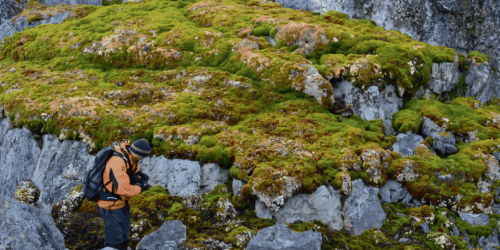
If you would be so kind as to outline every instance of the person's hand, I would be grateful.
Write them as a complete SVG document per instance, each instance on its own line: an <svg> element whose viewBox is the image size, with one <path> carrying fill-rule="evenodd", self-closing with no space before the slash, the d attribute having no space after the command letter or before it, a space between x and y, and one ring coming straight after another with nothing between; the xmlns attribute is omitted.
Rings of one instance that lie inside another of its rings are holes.
<svg viewBox="0 0 500 250"><path fill-rule="evenodd" d="M149 180L149 176L146 174L140 171L136 174L140 176L142 180L147 182Z"/></svg>
<svg viewBox="0 0 500 250"><path fill-rule="evenodd" d="M141 193L143 193L143 192L148 190L149 188L149 186L147 182L145 181L143 181L141 185Z"/></svg>
<svg viewBox="0 0 500 250"><path fill-rule="evenodd" d="M139 187L142 183L141 179L140 181L140 176L136 174L132 174L130 177L130 183L133 185L139 185Z"/></svg>

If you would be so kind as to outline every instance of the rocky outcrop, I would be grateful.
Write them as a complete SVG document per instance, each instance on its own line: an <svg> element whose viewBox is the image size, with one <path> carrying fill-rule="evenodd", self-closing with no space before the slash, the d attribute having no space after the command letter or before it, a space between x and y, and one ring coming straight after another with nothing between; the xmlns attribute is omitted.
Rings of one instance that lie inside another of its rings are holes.
<svg viewBox="0 0 500 250"><path fill-rule="evenodd" d="M137 246L135 250L153 250L158 249L173 250L177 249L179 244L186 239L186 227L181 223L183 222L176 220L178 221L165 221L162 225L158 230L143 237Z"/></svg>
<svg viewBox="0 0 500 250"><path fill-rule="evenodd" d="M25 6L28 1L0 0L0 41L6 38L24 30L27 28L31 28L45 24L61 24L71 13L71 11L63 12L61 11L52 13L48 18L41 18L41 20L30 22L26 17L22 16L17 17L14 22L12 21L14 17L21 13L24 9ZM38 1L43 4L50 6L55 6L63 4L74 5L102 5L102 0L47 0L45 1Z"/></svg>
<svg viewBox="0 0 500 250"><path fill-rule="evenodd" d="M247 246L246 250L300 250L304 249L317 250L321 249L322 238L320 233L312 230L300 233L293 232L286 224L279 223L274 226L262 229L258 233L254 238L250 240Z"/></svg>
<svg viewBox="0 0 500 250"><path fill-rule="evenodd" d="M64 4L73 5L96 5L102 5L102 0L44 0L46 1L41 0L40 3L43 3L41 4L52 6Z"/></svg>
<svg viewBox="0 0 500 250"><path fill-rule="evenodd" d="M453 0L437 1L425 0L407 1L399 0L391 2L380 0L372 0L368 1L360 0L341 0L337 1L323 0L306 0L302 1L292 0L274 0L288 8L309 10L323 14L329 10L333 10L345 13L351 18L360 19L369 19L389 30L398 30L409 35L414 39L434 45L441 45L455 49L459 53L466 53L470 51L480 51L490 56L490 65L500 69L500 34L496 31L500 29L498 18L500 14L500 5L497 0L473 1L461 1ZM491 71L486 82L491 86L483 89L479 87L482 83L475 83L478 87L472 88L467 96L472 96L484 103L488 95L500 96L500 71ZM439 72L440 68L446 73L441 84L430 86L433 91L445 91L458 82L448 81L455 78L454 69L450 71L444 70L443 66L448 68L449 66L434 64L432 73ZM486 72L486 67L479 71Z"/></svg>
<svg viewBox="0 0 500 250"><path fill-rule="evenodd" d="M65 12L38 21L34 21L30 23L28 19L22 16L16 19L14 23L7 21L0 24L0 41L9 36L11 36L28 28L32 28L44 24L59 24L63 22L69 16L71 12Z"/></svg>
<svg viewBox="0 0 500 250"><path fill-rule="evenodd" d="M28 1L26 0L22 1L6 0L0 0L0 25L4 22L9 20L20 13L21 13L24 8L24 7Z"/></svg>
<svg viewBox="0 0 500 250"><path fill-rule="evenodd" d="M0 196L0 249L51 249L56 250L65 249L65 241L61 232L57 229L53 220L48 213L19 201L5 196Z"/></svg>
<svg viewBox="0 0 500 250"><path fill-rule="evenodd" d="M453 133L447 132L442 128L435 124L433 121L426 117L424 117L424 121L421 129L424 137L432 137L433 141L432 147L435 149L438 154L442 155L446 155L454 153L458 151L458 150L455 144L455 139Z"/></svg>
<svg viewBox="0 0 500 250"><path fill-rule="evenodd" d="M163 156L155 156L146 158L140 162L141 170L150 176L149 182L150 186L159 185L169 189L170 194L177 196L185 196L191 194L199 194L213 190L215 186L223 183L228 179L229 171L221 168L216 164L206 164L201 166L199 162L186 160L172 159L168 159Z"/></svg>
<svg viewBox="0 0 500 250"><path fill-rule="evenodd" d="M329 225L330 229L339 230L342 228L341 206L340 193L331 187L321 186L311 195L304 194L300 194L290 198L278 212L273 212L269 210L262 204L258 201L256 201L255 210L258 218L275 218L278 222L287 223L293 223L297 221L305 222L317 220Z"/></svg>
<svg viewBox="0 0 500 250"><path fill-rule="evenodd" d="M375 86L371 86L363 91L356 87L350 82L343 79L341 82L333 84L333 88L336 100L343 100L347 105L352 103L352 110L354 114L359 116L365 120L383 119L384 125L384 131L386 135L392 135L394 131L392 124L392 117L403 105L402 99L396 95L396 87L393 85L389 85L384 88L382 88Z"/></svg>
<svg viewBox="0 0 500 250"><path fill-rule="evenodd" d="M42 137L43 143L43 148L33 174L32 180L41 191L40 199L39 203L44 210L50 212L53 203L63 200L67 195L71 189L81 184L86 170L87 163L90 163L89 159L91 158L88 153L88 146L84 143L80 141L74 141L66 140L60 143L56 136L47 134Z"/></svg>
<svg viewBox="0 0 500 250"><path fill-rule="evenodd" d="M397 137L397 142L392 146L394 151L400 153L403 158L409 156L414 155L414 151L416 147L420 144L420 142L424 141L423 137L419 135L411 133L408 133L404 134L398 134Z"/></svg>
<svg viewBox="0 0 500 250"><path fill-rule="evenodd" d="M460 75L459 68L459 62L458 55L455 53L454 62L450 63L434 63L432 67L432 72L430 81L428 83L429 87L434 93L439 94L445 92L449 92L458 85Z"/></svg>
<svg viewBox="0 0 500 250"><path fill-rule="evenodd" d="M351 196L346 199L343 210L344 224L345 229L349 231L353 235L359 236L366 230L374 228L381 228L383 220L385 220L387 216L382 207L379 199L378 198L379 189L370 186L366 186L361 179L354 180Z"/></svg>

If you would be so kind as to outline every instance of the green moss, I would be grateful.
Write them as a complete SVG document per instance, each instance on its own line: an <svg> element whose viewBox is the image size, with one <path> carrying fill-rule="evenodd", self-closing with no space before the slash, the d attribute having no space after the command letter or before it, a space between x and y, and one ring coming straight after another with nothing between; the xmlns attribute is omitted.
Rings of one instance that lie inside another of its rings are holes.
<svg viewBox="0 0 500 250"><path fill-rule="evenodd" d="M468 54L468 58L472 58L476 60L477 63L489 62L489 56L486 55L478 51L470 51Z"/></svg>
<svg viewBox="0 0 500 250"><path fill-rule="evenodd" d="M35 22L40 20L42 19L38 16L34 16L29 18L28 19L28 24L32 24L30 23Z"/></svg>
<svg viewBox="0 0 500 250"><path fill-rule="evenodd" d="M400 133L406 133L410 131L413 133L417 134L421 125L422 121L419 114L416 112L412 110L408 109L403 109L394 114L393 119L393 125L396 130Z"/></svg>

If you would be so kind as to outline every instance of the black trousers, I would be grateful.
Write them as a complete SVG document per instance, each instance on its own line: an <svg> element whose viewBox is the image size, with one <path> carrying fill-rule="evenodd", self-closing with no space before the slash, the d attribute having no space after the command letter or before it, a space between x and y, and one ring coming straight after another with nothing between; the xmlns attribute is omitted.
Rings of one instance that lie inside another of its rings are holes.
<svg viewBox="0 0 500 250"><path fill-rule="evenodd" d="M105 247L111 247L122 250L127 250L127 245L129 237L130 219L131 221L130 207L127 202L126 206L122 208L114 210L107 210L99 207L99 213L103 220L104 221Z"/></svg>

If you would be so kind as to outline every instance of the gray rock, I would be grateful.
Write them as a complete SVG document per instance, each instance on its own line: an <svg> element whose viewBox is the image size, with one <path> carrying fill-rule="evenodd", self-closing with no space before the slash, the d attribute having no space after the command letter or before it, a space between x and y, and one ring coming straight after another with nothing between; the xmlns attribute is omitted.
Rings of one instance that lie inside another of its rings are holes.
<svg viewBox="0 0 500 250"><path fill-rule="evenodd" d="M445 92L449 92L458 85L459 77L460 77L459 66L458 54L455 53L454 62L450 63L434 63L432 67L432 72L430 81L428 83L429 87L434 93L439 94Z"/></svg>
<svg viewBox="0 0 500 250"><path fill-rule="evenodd" d="M0 177L0 196L4 196L13 197L16 189L19 182L30 179L33 173L34 168L39 155L40 155L40 150L30 131L26 129L13 129L8 131L4 137L0 150L0 166L2 167L3 173Z"/></svg>
<svg viewBox="0 0 500 250"><path fill-rule="evenodd" d="M17 18L14 24L9 21L4 22L0 24L0 41L4 39L9 36L11 36L28 28L32 28L44 24L59 24L63 22L67 18L71 12L67 12L58 14L51 16L46 19L38 20L40 21L35 21L30 24L27 18L21 16Z"/></svg>
<svg viewBox="0 0 500 250"><path fill-rule="evenodd" d="M366 186L361 179L353 180L353 187L351 195L345 200L343 211L345 228L353 235L359 235L364 231L373 228L380 228L384 219L386 219L386 214L382 208L381 204L378 198L378 189L370 186Z"/></svg>
<svg viewBox="0 0 500 250"><path fill-rule="evenodd" d="M136 250L153 250L160 249L169 250L173 250L177 249L179 244L186 239L186 227L181 223L183 222L176 220L178 221L165 221L162 225L158 230L143 237L137 246Z"/></svg>
<svg viewBox="0 0 500 250"><path fill-rule="evenodd" d="M470 68L465 77L465 81L467 86L466 91L466 96L471 96L483 103L487 103L492 95L499 97L498 92L494 90L496 84L498 85L492 75L492 70L488 62L478 64L474 63L469 58L467 61Z"/></svg>
<svg viewBox="0 0 500 250"><path fill-rule="evenodd" d="M6 0L0 0L0 25L4 22L9 21L15 16L21 13L23 10L25 6L28 1L26 0L22 1Z"/></svg>
<svg viewBox="0 0 500 250"><path fill-rule="evenodd" d="M460 234L460 233L456 225L454 223L453 226L452 231L450 231L450 234L453 236L459 236Z"/></svg>
<svg viewBox="0 0 500 250"><path fill-rule="evenodd" d="M408 203L411 199L412 196L408 192L405 188L402 188L402 184L401 184L396 181L392 180L388 180L386 184L379 189L379 193L381 194L382 198L382 202L393 202L393 203L397 202L402 199L404 203Z"/></svg>
<svg viewBox="0 0 500 250"><path fill-rule="evenodd" d="M283 207L278 212L274 212L266 208L263 204L256 200L255 210L258 218L275 218L278 222L289 223L293 223L297 221L306 222L318 220L328 225L332 230L340 230L342 227L341 204L341 197L340 193L331 187L321 186L311 195L304 194L300 194L288 199Z"/></svg>
<svg viewBox="0 0 500 250"><path fill-rule="evenodd" d="M406 243L410 242L410 239L408 238L402 238L397 241L400 243Z"/></svg>
<svg viewBox="0 0 500 250"><path fill-rule="evenodd" d="M467 232L465 231L462 233L463 239L466 243L467 241L467 246L469 250L472 250L473 248L471 244L470 243L470 238Z"/></svg>
<svg viewBox="0 0 500 250"><path fill-rule="evenodd" d="M86 171L87 163L90 157L88 153L88 145L81 141L74 141L66 140L60 143L56 136L47 134L42 137L43 143L43 147L41 153L34 170L32 180L41 191L40 198L38 203L45 211L50 213L53 203L59 202L68 197L69 190L81 184Z"/></svg>
<svg viewBox="0 0 500 250"><path fill-rule="evenodd" d="M64 4L73 5L93 5L98 6L102 5L102 0L44 0L46 1L41 0L40 2L46 5L52 6Z"/></svg>
<svg viewBox="0 0 500 250"><path fill-rule="evenodd" d="M500 161L500 151L495 151L497 152L493 152L492 155L497 159L495 160ZM1 136L1 132L0 135ZM0 138L1 140L1 137ZM500 187L499 188L500 190Z"/></svg>
<svg viewBox="0 0 500 250"><path fill-rule="evenodd" d="M500 204L496 203L492 203L491 206L493 213L498 214L500 214Z"/></svg>
<svg viewBox="0 0 500 250"><path fill-rule="evenodd" d="M320 233L312 230L300 233L293 232L286 224L278 223L274 226L262 229L261 229L255 237L250 240L247 246L247 250L301 250L305 249L316 250L320 250L321 248L322 237Z"/></svg>
<svg viewBox="0 0 500 250"><path fill-rule="evenodd" d="M229 177L229 170L227 169L220 168L217 164L213 163L207 163L202 166L201 167L201 180L200 184L201 192L205 193L206 192L211 191L213 190L215 186L225 183Z"/></svg>
<svg viewBox="0 0 500 250"><path fill-rule="evenodd" d="M2 145L4 138L4 137L10 129L11 129L12 125L7 118L3 118L5 119L0 119L0 146Z"/></svg>
<svg viewBox="0 0 500 250"><path fill-rule="evenodd" d="M276 41L276 40L269 36L267 36L267 40L270 42L273 47L275 47Z"/></svg>
<svg viewBox="0 0 500 250"><path fill-rule="evenodd" d="M426 234L431 231L428 224L427 223L423 223L419 225L421 226L420 227L423 233L427 233Z"/></svg>
<svg viewBox="0 0 500 250"><path fill-rule="evenodd" d="M243 187L244 183L242 181L235 179L233 179L232 185L233 191L233 195L241 195L241 188Z"/></svg>
<svg viewBox="0 0 500 250"><path fill-rule="evenodd" d="M433 121L426 117L424 117L424 121L422 127L422 133L425 138L429 136L433 138L433 147L439 155L446 155L454 153L458 151L458 150L455 144L455 139L453 133L449 132L449 133L434 123ZM442 132L448 133L448 137L441 135Z"/></svg>
<svg viewBox="0 0 500 250"><path fill-rule="evenodd" d="M199 162L186 160L174 159L168 159L163 156L155 156L145 158L139 163L143 172L150 176L149 183L151 186L160 185L169 189L170 194L177 196L185 196L191 194L199 194L213 190L214 187L223 183L227 180L229 172L225 169L220 168L217 164L206 164L202 167Z"/></svg>
<svg viewBox="0 0 500 250"><path fill-rule="evenodd" d="M397 142L391 147L393 147L393 151L395 151L401 154L403 158L414 155L414 151L416 147L420 144L420 142L424 141L423 137L419 135L411 133L407 133L405 134L401 133L397 135Z"/></svg>
<svg viewBox="0 0 500 250"><path fill-rule="evenodd" d="M413 199L412 202L414 204L416 204L414 205L418 207L424 205L421 201L417 199Z"/></svg>
<svg viewBox="0 0 500 250"><path fill-rule="evenodd" d="M487 237L483 243L483 245L484 243L483 250L494 250L499 249L496 247L500 247L499 236L499 235L496 229L494 229L492 235L491 234L488 238Z"/></svg>
<svg viewBox="0 0 500 250"><path fill-rule="evenodd" d="M0 196L0 249L33 249L56 250L65 249L65 241L62 234L57 228L51 216L43 211L19 201L8 197Z"/></svg>
<svg viewBox="0 0 500 250"><path fill-rule="evenodd" d="M403 103L401 98L397 97L396 92L396 87L393 85L389 85L383 90L381 92L377 86L372 86L362 91L358 88L353 86L351 82L345 80L332 85L336 99L343 99L348 104L352 104L353 108L352 109L353 113L367 121L377 119L382 119L384 123L384 133L391 136L394 132L392 125L392 117L399 109L403 107Z"/></svg>
<svg viewBox="0 0 500 250"><path fill-rule="evenodd" d="M482 214L464 213L459 211L458 213L460 218L464 221L474 226L477 225L484 225L488 224L490 220L488 215L483 213Z"/></svg>

